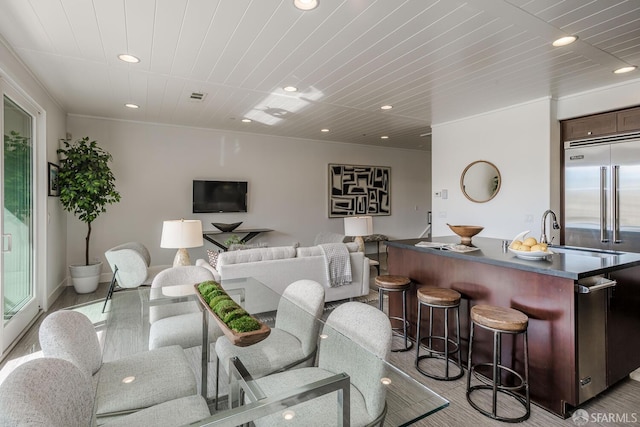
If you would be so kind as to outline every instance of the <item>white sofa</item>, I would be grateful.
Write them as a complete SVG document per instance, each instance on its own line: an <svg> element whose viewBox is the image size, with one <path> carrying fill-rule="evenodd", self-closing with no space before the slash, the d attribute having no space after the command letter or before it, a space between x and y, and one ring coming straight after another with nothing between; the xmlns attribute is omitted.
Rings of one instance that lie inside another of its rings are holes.
<svg viewBox="0 0 640 427"><path fill-rule="evenodd" d="M369 294L370 267L369 260L362 252L357 252L357 245L350 243L345 245L349 250L351 264L352 282L341 286L333 287L329 285L325 258L320 246L294 248L288 247L257 248L219 253L215 269L205 259L198 259L195 264L207 268L213 273L216 280L252 277L263 283L281 295L288 285L300 279L310 279L322 284L325 288L325 302L357 297Z"/></svg>

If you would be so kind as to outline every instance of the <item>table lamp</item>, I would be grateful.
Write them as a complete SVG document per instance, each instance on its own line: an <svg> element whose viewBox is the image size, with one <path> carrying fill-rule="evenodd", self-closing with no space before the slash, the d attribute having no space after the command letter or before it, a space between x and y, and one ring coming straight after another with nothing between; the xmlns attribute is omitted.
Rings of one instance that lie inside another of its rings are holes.
<svg viewBox="0 0 640 427"><path fill-rule="evenodd" d="M354 240L358 245L358 250L361 252L365 252L363 236L367 236L373 234L372 221L372 216L357 216L355 217L344 217L344 223L345 235L350 236L354 236Z"/></svg>
<svg viewBox="0 0 640 427"><path fill-rule="evenodd" d="M203 243L202 225L200 220L187 220L181 219L179 220L168 220L163 222L161 242L161 247L178 249L173 263L173 267L191 265L190 258L186 248L201 247Z"/></svg>

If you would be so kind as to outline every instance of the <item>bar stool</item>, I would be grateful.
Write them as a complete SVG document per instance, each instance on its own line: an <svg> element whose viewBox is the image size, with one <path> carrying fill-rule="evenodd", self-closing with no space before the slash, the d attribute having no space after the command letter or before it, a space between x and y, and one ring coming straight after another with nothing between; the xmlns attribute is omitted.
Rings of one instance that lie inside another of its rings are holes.
<svg viewBox="0 0 640 427"><path fill-rule="evenodd" d="M383 303L384 292L402 292L402 317L392 316L388 315L393 327L393 322L402 322L402 326L392 328L394 335L403 337L404 341L403 347L399 348L392 348L391 351L394 352L406 351L412 348L413 343L408 338L408 329L409 325L406 308L407 302L407 291L410 287L411 279L405 276L389 275L383 275L375 277L375 283L378 287L379 293L379 309L384 312ZM398 331L403 330L402 336Z"/></svg>
<svg viewBox="0 0 640 427"><path fill-rule="evenodd" d="M528 352L528 341L527 337L528 317L516 309L485 305L477 305L470 310L471 320L469 344L467 388L466 397L471 406L487 417L501 421L512 422L520 422L529 418L530 410ZM501 364L501 337L504 334L523 335L524 351L524 377L513 369ZM492 363L482 363L472 364L472 355L474 331L475 325L493 332L493 358ZM497 402L498 392L512 397L524 407L526 413L519 417L503 417L497 415ZM472 400L471 395L475 390L492 390L492 407L490 412L482 408ZM514 386L502 385L502 375L504 371L511 374L517 382ZM492 379L487 378L478 373L476 369L483 366L492 368ZM471 374L483 384L471 386ZM524 389L524 397L515 393Z"/></svg>
<svg viewBox="0 0 640 427"><path fill-rule="evenodd" d="M461 363L460 330L459 309L461 297L460 293L451 289L427 286L417 289L418 308L416 341L417 345L415 367L419 372L428 377L439 380L455 380L461 378L464 373ZM420 361L429 358L445 359L445 371L444 375L438 375L427 371L420 366ZM444 336L434 336L433 329L433 309L440 309L444 311ZM429 307L429 331L428 336L422 338L421 334L422 306ZM455 341L449 338L449 309L455 310L456 318L456 337ZM449 364L450 360L449 356L453 354L457 354L457 361L455 364L458 368L459 372L454 375L449 375ZM443 343L443 351L435 350L433 343L434 339ZM423 344L423 340L429 343L424 345L429 354L420 355L420 349ZM448 347L451 343L452 348Z"/></svg>

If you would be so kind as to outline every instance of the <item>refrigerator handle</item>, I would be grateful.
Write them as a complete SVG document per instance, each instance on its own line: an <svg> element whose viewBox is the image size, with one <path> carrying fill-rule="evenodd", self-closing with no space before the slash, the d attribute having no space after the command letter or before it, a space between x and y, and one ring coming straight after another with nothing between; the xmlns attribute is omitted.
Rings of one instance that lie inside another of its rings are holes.
<svg viewBox="0 0 640 427"><path fill-rule="evenodd" d="M620 218L619 195L619 172L620 166L618 165L614 165L612 171L612 194L613 216L613 243L622 243L620 236Z"/></svg>
<svg viewBox="0 0 640 427"><path fill-rule="evenodd" d="M607 237L606 229L607 223L606 182L607 174L607 167L602 166L600 170L600 239L602 243L606 243L609 241Z"/></svg>

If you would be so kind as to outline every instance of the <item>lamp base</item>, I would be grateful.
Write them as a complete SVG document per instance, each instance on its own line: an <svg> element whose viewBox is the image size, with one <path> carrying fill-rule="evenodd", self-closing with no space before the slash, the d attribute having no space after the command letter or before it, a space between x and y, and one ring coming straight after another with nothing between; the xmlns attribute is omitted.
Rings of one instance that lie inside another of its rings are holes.
<svg viewBox="0 0 640 427"><path fill-rule="evenodd" d="M364 241L362 236L357 236L354 238L354 242L358 244L358 251L363 253L365 252L365 248Z"/></svg>
<svg viewBox="0 0 640 427"><path fill-rule="evenodd" d="M190 257L189 256L188 251L184 248L180 248L177 252L175 258L174 257L173 267L183 266L187 266L191 265Z"/></svg>

